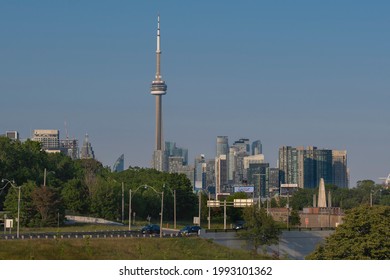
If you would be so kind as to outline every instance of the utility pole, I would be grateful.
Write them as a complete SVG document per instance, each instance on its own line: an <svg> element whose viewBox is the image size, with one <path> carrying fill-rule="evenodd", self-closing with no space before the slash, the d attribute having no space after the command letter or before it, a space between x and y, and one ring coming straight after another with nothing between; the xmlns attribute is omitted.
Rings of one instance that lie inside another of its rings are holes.
<svg viewBox="0 0 390 280"><path fill-rule="evenodd" d="M129 231L131 231L131 205L132 195L132 191L130 187L129 192Z"/></svg>
<svg viewBox="0 0 390 280"><path fill-rule="evenodd" d="M174 229L176 229L176 188L174 191Z"/></svg>
<svg viewBox="0 0 390 280"><path fill-rule="evenodd" d="M289 231L289 213L290 215L289 211L290 213L289 200L289 193L287 196L287 228Z"/></svg>
<svg viewBox="0 0 390 280"><path fill-rule="evenodd" d="M224 228L226 231L226 198L224 201Z"/></svg>
<svg viewBox="0 0 390 280"><path fill-rule="evenodd" d="M124 222L124 184L122 181L122 225Z"/></svg>
<svg viewBox="0 0 390 280"><path fill-rule="evenodd" d="M211 214L210 207L207 208L209 208L208 211L208 229L210 229L211 223ZM210 191L209 193L209 196L208 197L210 202Z"/></svg>
<svg viewBox="0 0 390 280"><path fill-rule="evenodd" d="M162 191L161 194L161 210L160 225L160 238L162 238L162 234L163 218L163 203L164 195L164 191Z"/></svg>
<svg viewBox="0 0 390 280"><path fill-rule="evenodd" d="M198 214L199 218L198 216L199 220L199 226L201 226L201 191L198 192L199 196L199 207Z"/></svg>

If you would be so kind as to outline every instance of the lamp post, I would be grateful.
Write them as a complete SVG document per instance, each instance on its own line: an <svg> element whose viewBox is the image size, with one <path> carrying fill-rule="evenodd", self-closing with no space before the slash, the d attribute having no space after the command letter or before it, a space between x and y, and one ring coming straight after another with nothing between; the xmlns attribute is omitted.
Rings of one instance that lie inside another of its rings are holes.
<svg viewBox="0 0 390 280"><path fill-rule="evenodd" d="M14 181L11 182L10 180L6 179L2 179L2 183L6 182L6 184L3 188L3 189L9 184L14 188L18 189L18 205L17 222L17 238L19 238L20 219L20 204L21 190L21 186L16 186Z"/></svg>
<svg viewBox="0 0 390 280"><path fill-rule="evenodd" d="M209 206L208 213L208 229L210 229L211 223L211 213L210 208ZM210 193L209 191L208 196L209 202L210 200Z"/></svg>
<svg viewBox="0 0 390 280"><path fill-rule="evenodd" d="M198 200L199 207L198 212L199 218L198 216L199 220L199 226L201 226L201 191L199 191L199 202Z"/></svg>
<svg viewBox="0 0 390 280"><path fill-rule="evenodd" d="M152 189L155 193L160 194L161 194L161 209L160 216L161 214L160 221L160 238L162 237L162 233L163 215L163 202L164 192L159 192L154 188L152 186L146 185L140 185L134 192L134 193L136 192L141 188L148 189L148 188ZM132 211L131 207L132 195L132 191L130 188L129 193L129 232L131 229L131 215Z"/></svg>
<svg viewBox="0 0 390 280"><path fill-rule="evenodd" d="M167 187L169 191L170 191L174 198L174 229L176 229L176 189L173 190L173 191L169 188L170 187L164 184L163 187L164 190L166 186Z"/></svg>
<svg viewBox="0 0 390 280"><path fill-rule="evenodd" d="M131 223L132 207L132 190L130 187L129 192L129 231L131 231ZM145 190L147 187L147 185L142 185L138 187L134 192L134 193L138 191L139 189L143 187Z"/></svg>
<svg viewBox="0 0 390 280"><path fill-rule="evenodd" d="M145 188L150 188L157 194L161 194L161 209L160 216L161 214L160 219L160 238L162 238L162 233L163 217L163 202L164 192L162 191L163 192L158 192L156 189L151 186L145 185Z"/></svg>
<svg viewBox="0 0 390 280"><path fill-rule="evenodd" d="M55 174L55 173L56 172L52 171L47 172L47 170L48 169L44 168L44 181L43 186L46 186L46 183L47 173L52 173Z"/></svg>

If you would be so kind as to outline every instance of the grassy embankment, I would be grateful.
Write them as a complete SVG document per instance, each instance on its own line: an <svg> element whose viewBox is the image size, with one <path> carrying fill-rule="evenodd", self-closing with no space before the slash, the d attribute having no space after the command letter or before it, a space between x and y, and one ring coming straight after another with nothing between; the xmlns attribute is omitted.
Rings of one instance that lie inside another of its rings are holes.
<svg viewBox="0 0 390 280"><path fill-rule="evenodd" d="M5 260L29 260L33 259L48 260L229 260L270 259L270 256L254 255L250 252L242 250L234 250L215 244L212 241L194 237L188 238L142 238L85 239L67 239L45 240L0 240L0 259Z"/></svg>

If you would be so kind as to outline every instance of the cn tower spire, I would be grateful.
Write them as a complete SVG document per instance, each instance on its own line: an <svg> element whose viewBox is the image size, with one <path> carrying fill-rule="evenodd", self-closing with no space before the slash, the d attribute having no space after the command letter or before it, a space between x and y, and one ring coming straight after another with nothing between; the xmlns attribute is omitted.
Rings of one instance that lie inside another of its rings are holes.
<svg viewBox="0 0 390 280"><path fill-rule="evenodd" d="M156 61L156 73L155 80L152 81L151 90L151 94L156 96L156 144L155 151L163 151L162 127L162 96L166 94L167 86L162 79L161 72L161 47L160 24L160 17L158 14L157 21L157 38Z"/></svg>

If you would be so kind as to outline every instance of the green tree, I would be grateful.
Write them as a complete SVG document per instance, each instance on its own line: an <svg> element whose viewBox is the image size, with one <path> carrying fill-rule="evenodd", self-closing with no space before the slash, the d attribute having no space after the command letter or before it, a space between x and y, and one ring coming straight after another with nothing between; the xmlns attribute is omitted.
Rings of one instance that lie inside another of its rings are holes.
<svg viewBox="0 0 390 280"><path fill-rule="evenodd" d="M234 221L242 220L243 210L243 208L233 207L227 207L226 211L227 213L228 218L229 217L231 222L236 222ZM234 199L247 199L248 197L249 196L245 193L243 192L238 192L231 195L225 200L228 202L234 202Z"/></svg>
<svg viewBox="0 0 390 280"><path fill-rule="evenodd" d="M370 207L366 205L362 205L347 212L343 220L343 224L336 228L335 233L328 237L323 245L321 245L311 254L306 259L326 259L330 260L339 259L348 259L361 260L372 259L381 260L390 259L390 240L389 236L390 222L390 206L378 206Z"/></svg>
<svg viewBox="0 0 390 280"><path fill-rule="evenodd" d="M253 252L257 255L257 251L260 246L276 244L279 242L279 235L281 234L281 230L277 223L273 219L271 215L267 215L265 208L259 208L255 206L244 208L243 213L244 219L246 223L247 230L239 232L238 235L243 238L246 239L251 246L253 246Z"/></svg>
<svg viewBox="0 0 390 280"><path fill-rule="evenodd" d="M313 198L314 190L310 189L297 189L299 190L295 192L290 199L289 203L294 210L301 210L305 207L312 207L313 202Z"/></svg>
<svg viewBox="0 0 390 280"><path fill-rule="evenodd" d="M63 198L65 208L73 213L80 213L82 214L87 212L89 203L88 196L88 189L83 182L79 179L73 179L66 182L63 187L61 192L62 200Z"/></svg>
<svg viewBox="0 0 390 280"><path fill-rule="evenodd" d="M21 186L20 195L20 226L34 226L38 218L37 216L38 214L36 209L33 204L32 199L32 194L36 186L35 182L29 181ZM10 216L15 219L17 218L18 204L18 189L12 187L9 190L7 195L5 199L4 206L5 210L10 212Z"/></svg>
<svg viewBox="0 0 390 280"><path fill-rule="evenodd" d="M292 226L299 226L301 223L299 213L298 211L293 209L290 213L289 220L289 224Z"/></svg>
<svg viewBox="0 0 390 280"><path fill-rule="evenodd" d="M90 189L92 189L92 193L90 195L90 213L95 216L111 220L116 220L120 218L120 213L119 209L121 197L121 192L120 188L113 183L107 181L101 177L97 177L95 184L90 186Z"/></svg>
<svg viewBox="0 0 390 280"><path fill-rule="evenodd" d="M47 226L54 226L58 223L62 223L64 216L64 209L62 201L60 196L57 190L51 187L47 186L41 186L43 187L38 187L33 190L31 195L32 199L32 204L36 211L38 215L37 221L37 225L42 227Z"/></svg>

